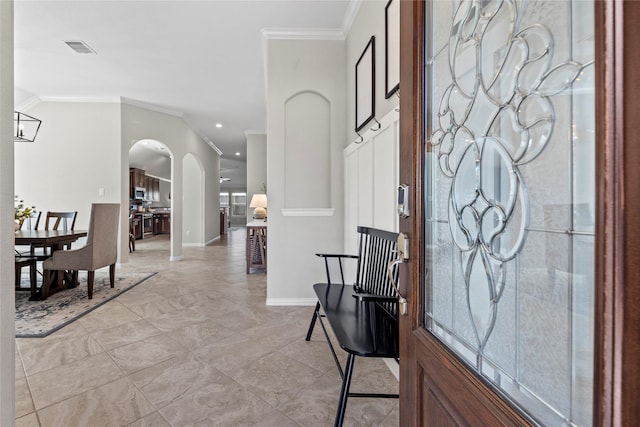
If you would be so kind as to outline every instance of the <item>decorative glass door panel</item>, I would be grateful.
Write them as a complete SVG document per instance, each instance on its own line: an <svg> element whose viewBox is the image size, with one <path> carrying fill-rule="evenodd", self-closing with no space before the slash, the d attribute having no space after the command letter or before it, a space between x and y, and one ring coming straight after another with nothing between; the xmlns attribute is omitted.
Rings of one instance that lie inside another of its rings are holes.
<svg viewBox="0 0 640 427"><path fill-rule="evenodd" d="M430 2L427 15L426 66L425 169L425 304L424 323L431 332L532 417L547 425L592 425L595 206L594 4L590 1L467 0Z"/></svg>

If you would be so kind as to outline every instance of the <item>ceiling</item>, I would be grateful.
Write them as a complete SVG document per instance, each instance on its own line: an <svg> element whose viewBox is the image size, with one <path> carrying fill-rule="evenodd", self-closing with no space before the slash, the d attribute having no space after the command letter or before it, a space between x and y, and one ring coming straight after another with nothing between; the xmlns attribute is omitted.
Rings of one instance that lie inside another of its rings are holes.
<svg viewBox="0 0 640 427"><path fill-rule="evenodd" d="M162 110L181 114L192 128L222 151L221 175L232 179L222 184L223 188L246 187L246 131L266 131L266 114L263 29L276 29L294 32L320 30L344 31L349 27L357 1L349 0L164 1L86 1L51 1L15 0L15 102L17 109L37 100L116 100L121 97ZM155 169L157 164L167 163L157 159L158 149L139 145L131 154L131 164L144 169L153 175L166 178L166 167ZM97 53L78 54L63 42L81 40Z"/></svg>

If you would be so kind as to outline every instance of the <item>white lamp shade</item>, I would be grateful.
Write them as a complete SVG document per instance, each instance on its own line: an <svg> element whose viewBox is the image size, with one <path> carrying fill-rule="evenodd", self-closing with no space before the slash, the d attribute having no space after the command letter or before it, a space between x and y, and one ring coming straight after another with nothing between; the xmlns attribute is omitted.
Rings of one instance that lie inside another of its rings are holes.
<svg viewBox="0 0 640 427"><path fill-rule="evenodd" d="M252 208L267 208L267 199L266 194L254 194L251 199L250 206Z"/></svg>
<svg viewBox="0 0 640 427"><path fill-rule="evenodd" d="M254 219L265 219L266 215L267 199L266 194L254 194L251 199L250 206L251 208L255 208L254 211Z"/></svg>

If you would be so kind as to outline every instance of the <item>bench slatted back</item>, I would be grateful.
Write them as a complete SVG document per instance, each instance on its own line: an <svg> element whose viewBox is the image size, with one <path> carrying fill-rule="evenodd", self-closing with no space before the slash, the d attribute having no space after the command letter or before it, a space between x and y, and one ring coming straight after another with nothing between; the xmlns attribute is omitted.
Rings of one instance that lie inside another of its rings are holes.
<svg viewBox="0 0 640 427"><path fill-rule="evenodd" d="M359 250L359 254L356 285L366 293L384 296L396 297L397 294L387 274L387 270L389 263L397 257L397 241L398 233L391 232L368 227L358 226L358 233L360 233ZM397 304L393 303L382 303L381 305L393 318L397 318ZM396 267L393 274L396 283L398 283L398 270Z"/></svg>

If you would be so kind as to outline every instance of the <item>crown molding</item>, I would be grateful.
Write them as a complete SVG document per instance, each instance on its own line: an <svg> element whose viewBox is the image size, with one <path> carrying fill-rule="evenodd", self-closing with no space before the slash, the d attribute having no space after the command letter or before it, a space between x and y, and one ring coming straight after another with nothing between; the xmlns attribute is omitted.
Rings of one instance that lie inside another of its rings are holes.
<svg viewBox="0 0 640 427"><path fill-rule="evenodd" d="M61 97L42 97L39 99L43 102L57 102L80 103L120 103L120 98L116 97Z"/></svg>
<svg viewBox="0 0 640 427"><path fill-rule="evenodd" d="M181 118L190 129L199 136L201 140L209 146L220 156L222 155L222 151L205 135L195 126L190 121L184 114L182 111L172 110L129 98L124 97L120 97L120 102L130 105L165 114L180 118Z"/></svg>
<svg viewBox="0 0 640 427"><path fill-rule="evenodd" d="M342 26L342 30L345 35L348 35L359 11L360 7L362 3L362 0L350 0L348 7L343 20Z"/></svg>
<svg viewBox="0 0 640 427"><path fill-rule="evenodd" d="M19 105L14 105L14 110L19 111L25 111L33 107L42 101L41 100L38 96L34 95L23 102Z"/></svg>
<svg viewBox="0 0 640 427"><path fill-rule="evenodd" d="M265 135L266 137L266 133L265 131L253 130L247 130L244 132L246 137L254 135Z"/></svg>
<svg viewBox="0 0 640 427"><path fill-rule="evenodd" d="M162 107L156 105L133 99L125 97L120 97L119 99L121 103L142 108L153 111L177 117L184 118L184 114L183 112Z"/></svg>
<svg viewBox="0 0 640 427"><path fill-rule="evenodd" d="M335 40L342 41L346 38L343 30L339 29L332 29L284 28L266 28L262 30L262 35L264 39L273 40Z"/></svg>
<svg viewBox="0 0 640 427"><path fill-rule="evenodd" d="M220 156L224 155L223 154L223 153L212 141L208 140L206 140L207 144Z"/></svg>

